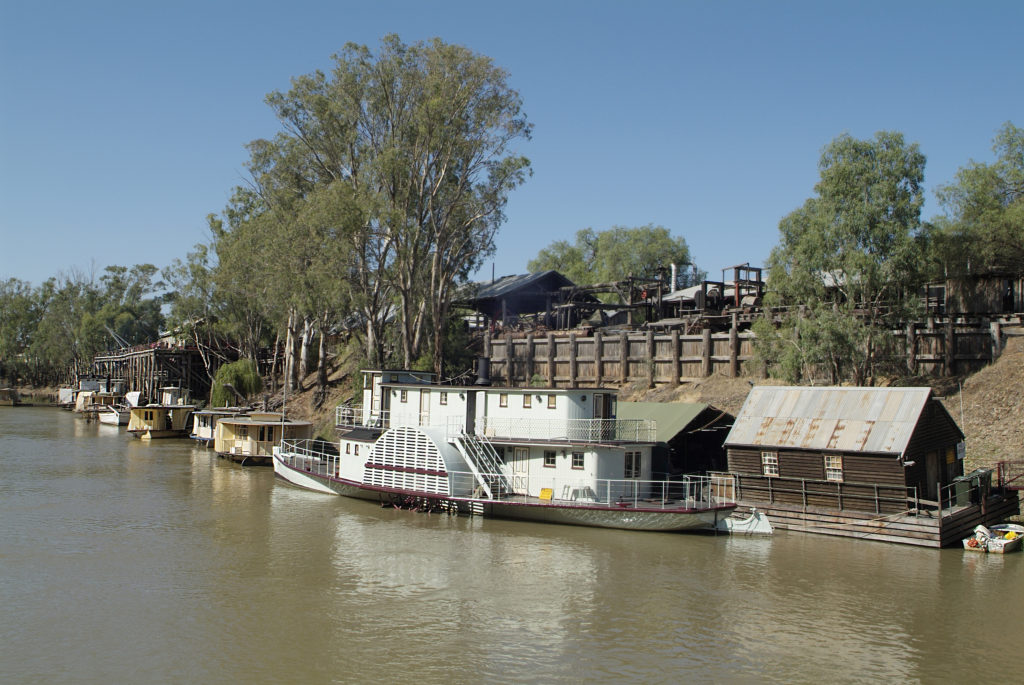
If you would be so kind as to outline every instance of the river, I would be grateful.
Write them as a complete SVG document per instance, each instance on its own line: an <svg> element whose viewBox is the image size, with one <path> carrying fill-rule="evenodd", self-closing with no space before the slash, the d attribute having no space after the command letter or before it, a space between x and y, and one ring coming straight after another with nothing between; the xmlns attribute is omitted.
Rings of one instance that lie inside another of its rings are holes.
<svg viewBox="0 0 1024 685"><path fill-rule="evenodd" d="M770 538L628 532L397 511L361 501L306 492L276 481L270 468L235 466L187 440L137 441L124 432L53 408L0 408L0 683L50 683L611 682L671 683L1019 682L1024 634L1024 554L987 556L782 532Z"/></svg>

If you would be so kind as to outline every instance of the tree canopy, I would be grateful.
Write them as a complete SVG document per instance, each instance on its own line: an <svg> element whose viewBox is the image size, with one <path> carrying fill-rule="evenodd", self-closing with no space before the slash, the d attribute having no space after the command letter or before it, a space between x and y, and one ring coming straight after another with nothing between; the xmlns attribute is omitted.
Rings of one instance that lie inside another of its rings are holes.
<svg viewBox="0 0 1024 685"><path fill-rule="evenodd" d="M850 376L858 384L869 380L882 353L885 321L912 304L904 297L920 283L921 244L919 238L925 160L916 143L907 145L901 133L882 131L869 140L858 140L844 133L825 147L819 163L820 179L815 186L815 195L779 222L780 242L773 250L768 262L770 294L766 304L790 308L780 329L764 324L758 327L760 353L781 374L792 380L814 375L824 367L833 382Z"/></svg>
<svg viewBox="0 0 1024 685"><path fill-rule="evenodd" d="M946 213L936 219L929 228L931 259L936 277L956 276L1002 270L1024 272L1024 130L1007 121L995 135L992 149L996 158L992 163L971 162L959 170L954 182L937 188L937 197Z"/></svg>
<svg viewBox="0 0 1024 685"><path fill-rule="evenodd" d="M535 259L528 263L528 272L535 273L552 269L558 271L578 284L595 284L621 280L629 276L641 278L653 278L674 263L682 274L691 261L689 248L683 236L673 236L666 227L649 225L636 227L615 226L603 231L594 231L591 227L576 232L575 242L557 241L540 251Z"/></svg>

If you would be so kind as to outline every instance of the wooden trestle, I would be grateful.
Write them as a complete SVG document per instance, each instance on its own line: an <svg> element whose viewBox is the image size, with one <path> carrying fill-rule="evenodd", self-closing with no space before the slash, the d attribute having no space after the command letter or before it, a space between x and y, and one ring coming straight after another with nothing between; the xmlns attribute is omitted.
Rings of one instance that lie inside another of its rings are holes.
<svg viewBox="0 0 1024 685"><path fill-rule="evenodd" d="M92 372L98 376L125 380L128 391L140 391L150 401L158 400L159 388L171 386L187 388L192 398L206 398L210 389L210 381L203 364L200 353L195 349L157 347L137 348L95 357Z"/></svg>

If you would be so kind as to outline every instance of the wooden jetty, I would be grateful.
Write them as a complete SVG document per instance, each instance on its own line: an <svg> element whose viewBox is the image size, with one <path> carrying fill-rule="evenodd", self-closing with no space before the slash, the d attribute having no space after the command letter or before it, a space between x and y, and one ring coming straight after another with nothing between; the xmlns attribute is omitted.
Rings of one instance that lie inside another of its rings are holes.
<svg viewBox="0 0 1024 685"><path fill-rule="evenodd" d="M167 346L157 343L145 346L139 346L94 357L92 373L96 376L123 379L129 389L141 391L144 397L155 398L159 393L160 388L172 386L187 389L191 397L207 397L211 386L200 352L196 348Z"/></svg>

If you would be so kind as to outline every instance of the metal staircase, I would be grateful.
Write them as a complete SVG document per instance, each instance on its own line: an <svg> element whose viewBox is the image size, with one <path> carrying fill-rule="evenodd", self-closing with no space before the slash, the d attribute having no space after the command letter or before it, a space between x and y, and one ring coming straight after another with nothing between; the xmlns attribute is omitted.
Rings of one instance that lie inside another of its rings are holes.
<svg viewBox="0 0 1024 685"><path fill-rule="evenodd" d="M466 461L480 486L486 494L488 499L495 499L512 493L511 485L503 471L500 459L492 444L483 436L472 435L462 432L455 437L455 444Z"/></svg>

